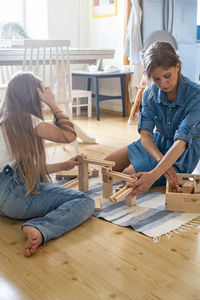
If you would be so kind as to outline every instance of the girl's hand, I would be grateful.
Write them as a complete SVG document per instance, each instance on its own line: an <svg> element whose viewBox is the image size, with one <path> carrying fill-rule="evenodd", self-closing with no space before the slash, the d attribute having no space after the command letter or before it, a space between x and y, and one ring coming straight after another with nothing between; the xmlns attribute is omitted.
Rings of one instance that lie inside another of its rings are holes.
<svg viewBox="0 0 200 300"><path fill-rule="evenodd" d="M179 185L179 181L178 180L177 175L173 167L169 168L164 174L165 178L169 180L174 186L178 186Z"/></svg>
<svg viewBox="0 0 200 300"><path fill-rule="evenodd" d="M134 197L148 190L153 184L156 180L153 176L151 172L139 172L131 176L131 178L139 178L136 181L130 184L129 183L129 187L133 188L133 190L130 195Z"/></svg>
<svg viewBox="0 0 200 300"><path fill-rule="evenodd" d="M78 166L82 164L82 163L81 161L77 161L77 156L73 157L64 163L66 163L66 165L64 169L64 170L68 171L66 170L70 170L72 169L76 166Z"/></svg>
<svg viewBox="0 0 200 300"><path fill-rule="evenodd" d="M50 87L45 87L42 85L41 84L41 88L37 88L38 93L42 102L46 103L48 106L52 106L50 105L55 104L55 95L51 92Z"/></svg>

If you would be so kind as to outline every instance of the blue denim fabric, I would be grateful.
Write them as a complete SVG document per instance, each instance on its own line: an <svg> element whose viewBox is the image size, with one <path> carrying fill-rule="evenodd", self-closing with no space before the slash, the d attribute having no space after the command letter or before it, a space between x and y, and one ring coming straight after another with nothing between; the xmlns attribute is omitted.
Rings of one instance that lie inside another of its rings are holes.
<svg viewBox="0 0 200 300"><path fill-rule="evenodd" d="M26 191L19 176L12 176L12 169L6 166L3 172L0 172L0 215L18 219L30 219L21 226L31 226L37 228L42 234L44 243L51 239L59 237L82 223L91 216L94 210L94 200L82 192L69 189L63 188L55 184L44 184L42 187L36 186L36 190L40 193L34 194L30 194L25 199L24 195Z"/></svg>
<svg viewBox="0 0 200 300"><path fill-rule="evenodd" d="M141 114L138 126L138 131L145 130L152 133L154 142L164 156L171 147L176 139L181 139L186 141L187 145L186 149L173 166L178 173L192 173L196 166L200 158L200 86L194 82L183 76L181 76L178 87L178 94L176 99L172 102L168 101L166 93L153 84L151 93L147 88L143 93L142 108ZM157 164L149 154L143 147L140 140L128 145L129 155L129 159L137 172L152 170ZM165 180L163 176L156 183L165 184Z"/></svg>

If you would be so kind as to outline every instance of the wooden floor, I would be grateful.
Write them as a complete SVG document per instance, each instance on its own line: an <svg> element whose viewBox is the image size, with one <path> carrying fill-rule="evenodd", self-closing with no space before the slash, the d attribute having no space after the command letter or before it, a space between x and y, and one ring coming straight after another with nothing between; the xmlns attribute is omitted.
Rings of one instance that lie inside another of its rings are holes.
<svg viewBox="0 0 200 300"><path fill-rule="evenodd" d="M94 217L92 217L82 225L58 239L49 242L38 249L37 253L30 258L25 258L23 254L24 238L20 229L21 222L0 217L0 299L5 300L32 300L44 299L57 300L67 299L71 300L104 299L167 300L200 299L200 226L179 235L175 235L170 239L162 238L158 244L154 244L151 238L147 237L128 228L121 227ZM91 121L84 116L75 121L91 135L97 137L97 144L92 145L80 143L81 152L100 158L109 151L125 145L138 137L136 126L138 120L134 120L136 125L126 126L127 119L107 113L101 113L101 121L97 122L94 117ZM48 157L50 161L55 161L66 159L70 156L73 149L70 145L67 152L48 142L47 147L49 153Z"/></svg>

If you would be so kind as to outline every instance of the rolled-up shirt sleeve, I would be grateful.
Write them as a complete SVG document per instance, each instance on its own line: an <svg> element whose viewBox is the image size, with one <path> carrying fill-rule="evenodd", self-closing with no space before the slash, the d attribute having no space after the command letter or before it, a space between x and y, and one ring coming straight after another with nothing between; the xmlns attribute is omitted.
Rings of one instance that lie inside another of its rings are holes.
<svg viewBox="0 0 200 300"><path fill-rule="evenodd" d="M184 119L183 119L175 133L174 137L174 141L178 139L181 139L187 142L187 146L189 147L191 145L192 141L195 137L200 136L200 105L199 96L196 102L195 100L194 102L195 103L190 106L192 107L189 107L188 111L186 114Z"/></svg>
<svg viewBox="0 0 200 300"><path fill-rule="evenodd" d="M146 89L143 94L142 105L142 110L140 116L138 127L138 132L140 133L141 130L145 130L151 133L153 133L153 130L155 126L154 118L153 115L154 115L151 107L151 102L149 98L149 91Z"/></svg>

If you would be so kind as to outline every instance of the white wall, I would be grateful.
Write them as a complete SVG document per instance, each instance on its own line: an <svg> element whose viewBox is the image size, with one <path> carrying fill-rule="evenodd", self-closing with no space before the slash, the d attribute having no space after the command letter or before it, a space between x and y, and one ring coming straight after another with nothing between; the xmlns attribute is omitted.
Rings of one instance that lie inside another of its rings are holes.
<svg viewBox="0 0 200 300"><path fill-rule="evenodd" d="M37 0L31 1L33 0L27 0L25 3L25 26L29 35L31 39L46 39L48 36L48 23L47 21L48 17L47 6L48 0Z"/></svg>
<svg viewBox="0 0 200 300"><path fill-rule="evenodd" d="M92 13L92 0L89 3L89 48L115 48L115 56L113 60L104 60L103 63L104 66L108 65L112 65L118 67L123 66L123 56L124 34L124 8L125 10L124 0L117 0L117 16L97 18L93 18ZM111 79L107 80L103 78L100 82L100 91L102 94L113 95L120 95L121 92L120 87L120 83L119 79ZM108 101L104 101L100 103L100 106L104 108L118 111L122 111L122 104L121 100L110 100Z"/></svg>
<svg viewBox="0 0 200 300"><path fill-rule="evenodd" d="M71 47L75 48L84 47L88 47L88 20L87 16L88 10L88 0L57 0L48 0L48 37L51 39L67 39L71 40Z"/></svg>
<svg viewBox="0 0 200 300"><path fill-rule="evenodd" d="M98 18L93 18L92 13L92 0L47 0L48 24L48 38L53 39L71 39L71 47L76 48L115 48L115 56L113 60L104 60L103 65L113 65L118 67L123 64L124 22L124 0L117 0L117 16ZM115 95L120 95L120 86L119 79L109 79L109 81L103 80L100 83L100 91L102 94ZM122 111L121 100L112 100L110 101L102 101L99 106L109 109L120 111ZM87 82L79 80L74 82L74 87L85 88ZM77 65L72 67L77 68Z"/></svg>

